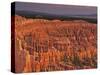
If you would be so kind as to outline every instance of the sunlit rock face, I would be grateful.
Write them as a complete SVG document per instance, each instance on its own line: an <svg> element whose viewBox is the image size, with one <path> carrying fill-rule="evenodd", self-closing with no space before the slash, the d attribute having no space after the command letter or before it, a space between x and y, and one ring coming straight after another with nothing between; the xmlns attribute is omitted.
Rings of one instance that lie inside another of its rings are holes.
<svg viewBox="0 0 100 75"><path fill-rule="evenodd" d="M15 63L15 68L16 72L31 72L50 71L64 70L81 69L87 69L96 68L97 66L97 25L93 23L90 23L86 21L82 20L74 20L70 21L64 20L66 21L56 20L37 19L27 18L16 15L15 18Z"/></svg>

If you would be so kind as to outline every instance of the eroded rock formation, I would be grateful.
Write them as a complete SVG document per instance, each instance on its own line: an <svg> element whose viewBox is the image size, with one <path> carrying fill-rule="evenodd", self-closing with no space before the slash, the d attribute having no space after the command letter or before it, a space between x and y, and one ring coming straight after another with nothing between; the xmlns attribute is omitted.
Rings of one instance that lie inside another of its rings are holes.
<svg viewBox="0 0 100 75"><path fill-rule="evenodd" d="M51 20L39 19L27 19L23 17L17 15L16 17L15 15L15 40L15 59L16 63L15 66L16 72L34 72L47 71L64 70L81 69L92 68L96 68L97 66L97 25L95 24L80 20L70 21Z"/></svg>

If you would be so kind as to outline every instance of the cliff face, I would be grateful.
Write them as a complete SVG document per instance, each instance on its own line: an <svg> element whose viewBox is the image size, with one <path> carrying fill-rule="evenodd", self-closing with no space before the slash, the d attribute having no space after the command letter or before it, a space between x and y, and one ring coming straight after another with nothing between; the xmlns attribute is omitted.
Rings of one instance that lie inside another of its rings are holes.
<svg viewBox="0 0 100 75"><path fill-rule="evenodd" d="M96 68L97 66L97 25L92 23L88 23L88 22L82 20L70 21L51 20L39 19L27 19L23 17L19 16L15 16L15 62L16 60L15 66L16 72L35 72L46 71L65 70L79 69Z"/></svg>

